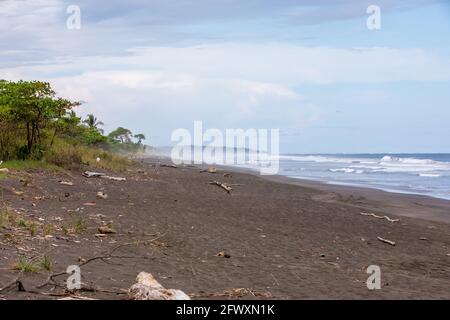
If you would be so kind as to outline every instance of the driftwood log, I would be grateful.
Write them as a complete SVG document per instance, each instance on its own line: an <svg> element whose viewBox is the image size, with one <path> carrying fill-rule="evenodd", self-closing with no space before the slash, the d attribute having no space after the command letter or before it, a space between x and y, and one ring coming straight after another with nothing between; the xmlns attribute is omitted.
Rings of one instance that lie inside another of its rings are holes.
<svg viewBox="0 0 450 320"><path fill-rule="evenodd" d="M190 297L181 290L169 289L164 288L150 273L140 272L136 279L137 283L136 283L130 287L128 295L130 299L135 300L190 300Z"/></svg>
<svg viewBox="0 0 450 320"><path fill-rule="evenodd" d="M232 189L233 190L230 186L225 184L218 181L213 181L209 183L215 185L216 185L220 187L226 191L228 192L226 193L231 193Z"/></svg>
<svg viewBox="0 0 450 320"><path fill-rule="evenodd" d="M115 177L106 175L105 173L87 171L83 173L83 177L84 176L88 178L99 178L111 180L120 181L126 181L126 178L122 177Z"/></svg>
<svg viewBox="0 0 450 320"><path fill-rule="evenodd" d="M390 240L379 237L377 237L378 240L382 242L386 243L392 246L395 246L396 244L395 242Z"/></svg>
<svg viewBox="0 0 450 320"><path fill-rule="evenodd" d="M177 168L177 166L173 164L160 164L160 167L175 168Z"/></svg>

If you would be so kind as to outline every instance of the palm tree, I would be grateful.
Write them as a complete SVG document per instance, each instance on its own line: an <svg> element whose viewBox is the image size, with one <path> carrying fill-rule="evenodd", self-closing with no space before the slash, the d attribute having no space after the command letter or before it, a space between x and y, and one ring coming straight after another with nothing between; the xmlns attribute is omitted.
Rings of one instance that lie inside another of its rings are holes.
<svg viewBox="0 0 450 320"><path fill-rule="evenodd" d="M105 124L101 121L97 121L99 120L92 114L88 114L85 120L83 120L83 123L87 125L89 128L98 130L99 132L103 133L103 129L98 128L99 126L103 126Z"/></svg>

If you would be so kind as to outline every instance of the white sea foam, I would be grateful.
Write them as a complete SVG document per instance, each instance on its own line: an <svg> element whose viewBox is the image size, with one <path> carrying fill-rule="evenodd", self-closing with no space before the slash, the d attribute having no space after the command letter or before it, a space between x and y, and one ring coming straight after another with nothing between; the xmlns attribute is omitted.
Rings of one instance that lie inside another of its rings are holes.
<svg viewBox="0 0 450 320"><path fill-rule="evenodd" d="M450 162L442 162L429 159L404 158L387 155L377 160L376 159L360 158L317 155L293 155L291 156L280 156L280 160L285 160L306 162L338 164L347 165L349 168L331 168L328 170L332 172L355 173L369 173L373 172L400 173L408 173L412 174L427 173L435 175L444 172L448 172L450 175Z"/></svg>
<svg viewBox="0 0 450 320"><path fill-rule="evenodd" d="M336 172L349 173L353 173L357 170L354 169L348 168L338 168L336 169L328 169L332 172Z"/></svg>
<svg viewBox="0 0 450 320"><path fill-rule="evenodd" d="M434 177L432 178L437 177L441 177L441 175L440 174L426 173L420 173L419 176L424 177Z"/></svg>

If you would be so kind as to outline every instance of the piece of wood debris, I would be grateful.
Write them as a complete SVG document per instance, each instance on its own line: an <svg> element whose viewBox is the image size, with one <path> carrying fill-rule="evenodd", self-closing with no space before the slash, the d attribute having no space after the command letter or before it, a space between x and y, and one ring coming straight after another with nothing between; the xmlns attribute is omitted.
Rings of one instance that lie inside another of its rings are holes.
<svg viewBox="0 0 450 320"><path fill-rule="evenodd" d="M233 299L242 298L246 296L261 297L265 298L269 298L269 299L273 297L270 292L264 292L251 289L247 288L232 288L234 289L229 289L218 292L205 292L193 293L189 295L193 298L229 298Z"/></svg>
<svg viewBox="0 0 450 320"><path fill-rule="evenodd" d="M169 289L164 288L150 273L140 272L135 280L138 282L131 286L128 292L128 297L133 300L190 300L190 297L181 290Z"/></svg>
<svg viewBox="0 0 450 320"><path fill-rule="evenodd" d="M205 172L213 174L217 173L217 169L214 167L210 167L207 169L201 170L200 173L201 173Z"/></svg>
<svg viewBox="0 0 450 320"><path fill-rule="evenodd" d="M231 258L231 255L227 254L225 251L221 251L215 256L219 257L223 257L229 259L227 258Z"/></svg>
<svg viewBox="0 0 450 320"><path fill-rule="evenodd" d="M173 164L160 164L160 167L175 168L177 168L177 165Z"/></svg>
<svg viewBox="0 0 450 320"><path fill-rule="evenodd" d="M67 181L60 181L59 183L62 185L73 186L74 185L73 182Z"/></svg>
<svg viewBox="0 0 450 320"><path fill-rule="evenodd" d="M98 238L102 238L108 236L105 234L100 233L98 234L94 234L94 236Z"/></svg>
<svg viewBox="0 0 450 320"><path fill-rule="evenodd" d="M107 199L108 197L108 195L104 192L99 191L96 195L97 199Z"/></svg>
<svg viewBox="0 0 450 320"><path fill-rule="evenodd" d="M0 168L0 173L9 173L9 169L5 168Z"/></svg>
<svg viewBox="0 0 450 320"><path fill-rule="evenodd" d="M390 240L379 237L377 237L378 240L382 242L386 243L392 246L395 246L396 244L395 242Z"/></svg>
<svg viewBox="0 0 450 320"><path fill-rule="evenodd" d="M216 185L220 187L229 193L233 190L232 187L229 186L225 184L218 181L213 181L209 183L215 185Z"/></svg>
<svg viewBox="0 0 450 320"><path fill-rule="evenodd" d="M428 238L426 237L420 237L419 240L428 241Z"/></svg>
<svg viewBox="0 0 450 320"><path fill-rule="evenodd" d="M108 226L102 226L98 228L99 233L102 234L114 234L118 232L112 228Z"/></svg>
<svg viewBox="0 0 450 320"><path fill-rule="evenodd" d="M397 222L401 220L399 219L393 219L385 215L386 216L380 216L373 213L371 213L361 212L360 214L364 216L370 216L380 219L385 219L389 221L390 222Z"/></svg>
<svg viewBox="0 0 450 320"><path fill-rule="evenodd" d="M126 178L124 177L118 177L103 175L105 176L101 176L100 178L105 179L117 181L126 181Z"/></svg>
<svg viewBox="0 0 450 320"><path fill-rule="evenodd" d="M93 172L89 171L85 171L83 174L83 176L88 177L86 178L100 177L105 175L105 173Z"/></svg>
<svg viewBox="0 0 450 320"><path fill-rule="evenodd" d="M90 202L86 203L83 203L84 206L96 206L96 203Z"/></svg>
<svg viewBox="0 0 450 320"><path fill-rule="evenodd" d="M111 180L120 181L126 181L126 178L122 177L117 177L109 176L104 173L98 172L85 171L83 174L84 177L91 178L99 178Z"/></svg>
<svg viewBox="0 0 450 320"><path fill-rule="evenodd" d="M67 296L69 297L60 298L56 300L64 300L77 301L84 300L82 301L87 300L97 300L99 299L89 298L91 297L77 296Z"/></svg>
<svg viewBox="0 0 450 320"><path fill-rule="evenodd" d="M22 191L18 191L13 188L12 191L15 195L20 196L24 195L24 192Z"/></svg>

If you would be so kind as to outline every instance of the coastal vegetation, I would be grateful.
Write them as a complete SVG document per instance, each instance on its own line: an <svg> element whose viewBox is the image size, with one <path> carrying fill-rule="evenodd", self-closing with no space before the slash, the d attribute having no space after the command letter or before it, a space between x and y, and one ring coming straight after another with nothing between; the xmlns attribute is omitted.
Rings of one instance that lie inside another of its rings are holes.
<svg viewBox="0 0 450 320"><path fill-rule="evenodd" d="M81 101L74 101L57 96L54 90L49 83L38 81L12 81L0 80L0 160L5 162L2 166L16 168L40 167L47 168L54 166L63 168L82 165L89 165L106 169L119 170L125 167L128 160L123 155L127 153L135 153L146 149L143 143L146 137L142 134L134 134L128 129L120 127L106 135L102 129L103 123L92 114L89 114L83 119L75 113L75 108L81 105Z"/></svg>

